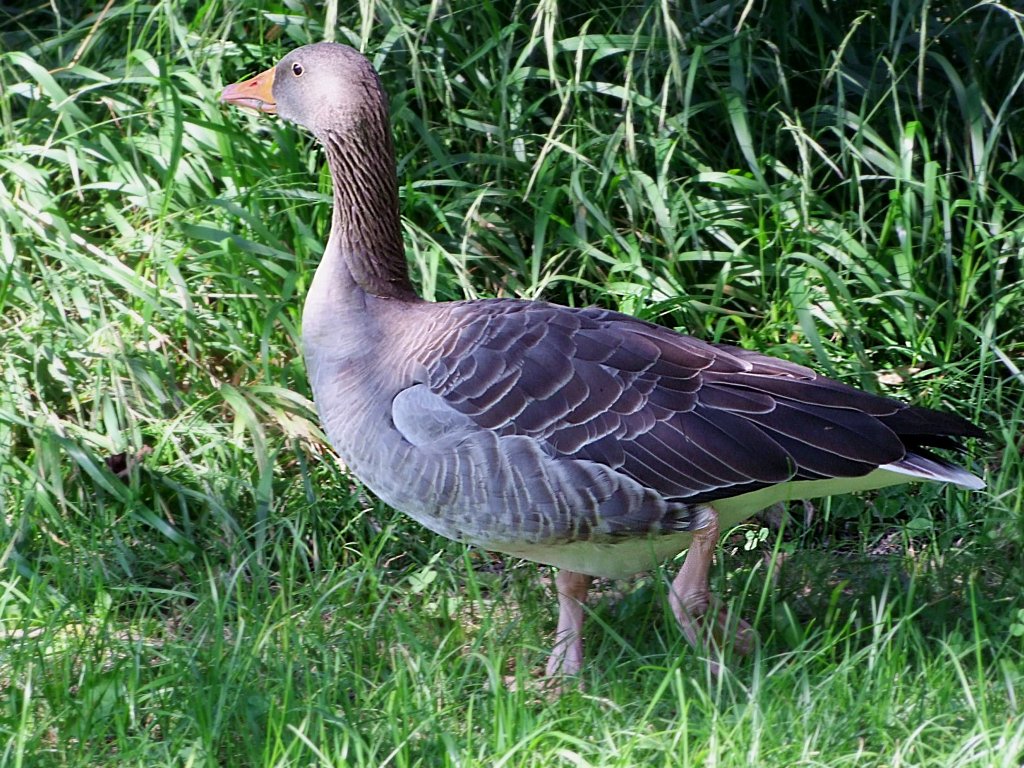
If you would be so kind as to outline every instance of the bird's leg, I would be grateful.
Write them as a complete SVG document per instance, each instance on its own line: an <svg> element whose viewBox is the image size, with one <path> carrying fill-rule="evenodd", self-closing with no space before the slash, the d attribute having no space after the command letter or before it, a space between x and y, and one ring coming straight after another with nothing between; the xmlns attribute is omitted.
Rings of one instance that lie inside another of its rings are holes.
<svg viewBox="0 0 1024 768"><path fill-rule="evenodd" d="M583 658L582 627L584 614L583 605L593 578L588 575L563 569L558 572L555 582L558 593L559 614L554 646L546 666L546 676L551 677L562 675L577 675L581 670Z"/></svg>
<svg viewBox="0 0 1024 768"><path fill-rule="evenodd" d="M714 509L710 508L711 522L704 529L694 532L692 542L679 572L672 583L669 599L672 610L685 637L695 649L709 648L715 656L729 625L728 611L721 609L715 612L715 621L708 632L703 630L707 614L712 608L713 599L709 589L709 573L719 536L718 516ZM748 622L738 619L733 644L736 653L744 655L750 651L753 631ZM718 674L719 666L712 657L709 662L713 674Z"/></svg>

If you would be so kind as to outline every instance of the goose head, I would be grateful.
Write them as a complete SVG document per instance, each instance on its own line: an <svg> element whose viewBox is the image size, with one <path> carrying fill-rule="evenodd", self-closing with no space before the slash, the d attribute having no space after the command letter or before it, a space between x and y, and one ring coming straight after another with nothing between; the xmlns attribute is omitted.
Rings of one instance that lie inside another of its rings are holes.
<svg viewBox="0 0 1024 768"><path fill-rule="evenodd" d="M301 47L289 53L273 67L250 79L228 86L221 94L221 101L273 114L304 127L324 142L329 134L345 133L368 122L379 124L381 115L387 116L386 98L377 73L365 57L349 46L331 42L322 42Z"/></svg>

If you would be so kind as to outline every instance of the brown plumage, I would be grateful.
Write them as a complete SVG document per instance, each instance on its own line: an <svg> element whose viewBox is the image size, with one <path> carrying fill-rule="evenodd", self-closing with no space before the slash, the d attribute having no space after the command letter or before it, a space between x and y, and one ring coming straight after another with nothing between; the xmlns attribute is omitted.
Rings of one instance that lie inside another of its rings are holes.
<svg viewBox="0 0 1024 768"><path fill-rule="evenodd" d="M558 641L547 672L576 672L582 662L581 605L592 575L617 577L654 567L665 557L690 548L670 594L672 609L691 644L713 642L704 630L710 603L706 576L719 531L778 501L850 492L915 480L935 480L980 489L980 479L930 452L932 448L958 448L960 438L982 436L980 429L961 418L862 392L791 363L742 349L706 343L619 313L516 300L488 300L430 304L415 296L404 259L387 101L370 62L349 47L324 42L292 51L273 70L224 90L223 100L276 113L311 130L324 146L335 187L331 238L310 290L303 316L303 347L317 407L330 440L353 473L384 500L442 535L560 567ZM749 628L740 622L735 646L742 652L749 644ZM711 629L721 632L725 615L712 610Z"/></svg>

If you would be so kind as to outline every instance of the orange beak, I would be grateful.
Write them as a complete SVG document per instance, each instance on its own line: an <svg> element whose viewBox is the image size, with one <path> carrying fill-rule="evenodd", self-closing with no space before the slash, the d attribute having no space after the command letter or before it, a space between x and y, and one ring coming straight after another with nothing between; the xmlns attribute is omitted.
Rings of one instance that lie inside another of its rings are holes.
<svg viewBox="0 0 1024 768"><path fill-rule="evenodd" d="M226 87L220 96L220 100L237 106L254 109L273 114L277 112L277 106L272 93L275 69L272 68L250 79Z"/></svg>

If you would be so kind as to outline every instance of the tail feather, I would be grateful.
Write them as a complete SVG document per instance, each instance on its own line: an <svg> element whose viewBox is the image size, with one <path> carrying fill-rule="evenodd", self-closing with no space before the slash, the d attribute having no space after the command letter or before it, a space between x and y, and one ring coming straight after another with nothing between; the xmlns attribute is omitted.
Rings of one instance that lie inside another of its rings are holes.
<svg viewBox="0 0 1024 768"><path fill-rule="evenodd" d="M880 417L880 421L897 434L909 451L929 447L957 450L962 452L963 448L959 438L985 438L986 433L970 421L954 413L938 411L922 407L908 406L898 410L894 413Z"/></svg>
<svg viewBox="0 0 1024 768"><path fill-rule="evenodd" d="M880 469L892 471L916 479L949 482L966 489L979 490L984 488L985 484L983 480L959 466L935 456L927 456L910 452L902 460L881 466Z"/></svg>

